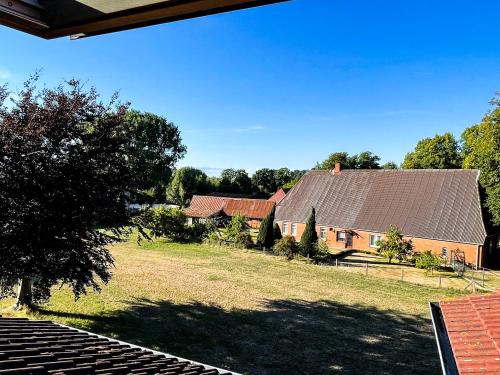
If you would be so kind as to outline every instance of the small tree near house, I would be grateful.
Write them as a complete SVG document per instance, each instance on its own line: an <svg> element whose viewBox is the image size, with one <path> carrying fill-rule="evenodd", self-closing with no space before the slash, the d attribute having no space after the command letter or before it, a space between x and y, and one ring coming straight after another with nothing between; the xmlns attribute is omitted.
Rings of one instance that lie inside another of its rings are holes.
<svg viewBox="0 0 500 375"><path fill-rule="evenodd" d="M390 227L384 239L377 241L378 251L381 255L388 259L390 264L392 261L395 257L400 263L406 260L413 255L413 245L411 240L406 240L404 239L400 229L395 226L390 226Z"/></svg>
<svg viewBox="0 0 500 375"><path fill-rule="evenodd" d="M301 252L302 256L310 257L314 256L317 250L318 235L317 234L316 229L315 210L314 206L311 210L311 213L306 224L306 226L301 238L299 245Z"/></svg>
<svg viewBox="0 0 500 375"><path fill-rule="evenodd" d="M269 213L263 220L260 225L259 231L257 239L257 246L261 247L265 249L270 248L274 245L274 240L275 242L274 235L273 226L275 214L275 205Z"/></svg>
<svg viewBox="0 0 500 375"><path fill-rule="evenodd" d="M276 222L273 227L273 230L274 242L276 242L282 239L283 236L282 235L281 230L278 224Z"/></svg>

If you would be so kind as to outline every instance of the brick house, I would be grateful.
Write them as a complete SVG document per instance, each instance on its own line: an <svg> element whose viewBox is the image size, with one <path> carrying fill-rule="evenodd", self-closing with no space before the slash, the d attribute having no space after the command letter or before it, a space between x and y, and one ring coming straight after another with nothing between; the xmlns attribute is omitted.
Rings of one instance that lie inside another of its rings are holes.
<svg viewBox="0 0 500 375"><path fill-rule="evenodd" d="M284 235L291 235L300 240L311 208L315 206L318 237L334 248L376 251L376 242L383 237L390 225L394 225L401 229L405 237L412 240L416 251L430 250L449 259L456 257L464 258L466 263L477 266L492 267L499 264L500 238L497 231L487 233L481 202L478 170L342 170L338 164L334 171L309 171L276 207L276 220Z"/></svg>
<svg viewBox="0 0 500 375"><path fill-rule="evenodd" d="M248 224L251 228L255 229L259 228L261 222L271 211L275 204L274 202L262 199L253 199L195 195L192 198L190 205L184 211L188 219L188 224L192 224L196 222L204 221L210 218L215 219L228 219L238 214L245 216L248 220Z"/></svg>

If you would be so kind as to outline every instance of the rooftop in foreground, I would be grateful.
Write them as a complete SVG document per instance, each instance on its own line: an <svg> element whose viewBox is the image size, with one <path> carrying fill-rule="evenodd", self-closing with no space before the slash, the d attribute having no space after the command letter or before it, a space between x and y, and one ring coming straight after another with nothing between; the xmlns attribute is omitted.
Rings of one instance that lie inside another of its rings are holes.
<svg viewBox="0 0 500 375"><path fill-rule="evenodd" d="M442 365L443 374L447 375L464 374L500 374L500 291L489 295L475 295L456 300L436 303L431 303L431 312Z"/></svg>
<svg viewBox="0 0 500 375"><path fill-rule="evenodd" d="M175 357L162 353L57 324L49 321L40 321L17 318L0 318L0 374L55 374L59 375L72 374L99 374L103 375L112 374L134 374L203 375L237 375L226 371Z"/></svg>

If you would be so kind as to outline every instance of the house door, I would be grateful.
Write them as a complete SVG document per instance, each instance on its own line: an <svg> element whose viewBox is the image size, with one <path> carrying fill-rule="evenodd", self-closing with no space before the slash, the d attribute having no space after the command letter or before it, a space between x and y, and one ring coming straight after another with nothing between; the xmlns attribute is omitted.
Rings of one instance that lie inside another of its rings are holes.
<svg viewBox="0 0 500 375"><path fill-rule="evenodd" d="M346 247L352 247L352 233L348 233L350 232L346 233Z"/></svg>

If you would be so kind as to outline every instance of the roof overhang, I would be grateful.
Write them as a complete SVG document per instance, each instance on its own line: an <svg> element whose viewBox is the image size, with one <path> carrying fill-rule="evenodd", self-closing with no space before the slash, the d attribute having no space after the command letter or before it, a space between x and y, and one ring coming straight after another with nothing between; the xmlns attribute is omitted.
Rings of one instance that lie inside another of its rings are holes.
<svg viewBox="0 0 500 375"><path fill-rule="evenodd" d="M432 322L437 346L441 364L442 375L459 375L453 352L439 304L435 302L430 302L429 305Z"/></svg>
<svg viewBox="0 0 500 375"><path fill-rule="evenodd" d="M281 2L290 0L0 0L0 24L13 28L47 39L69 36L73 39L141 27L242 9Z"/></svg>

